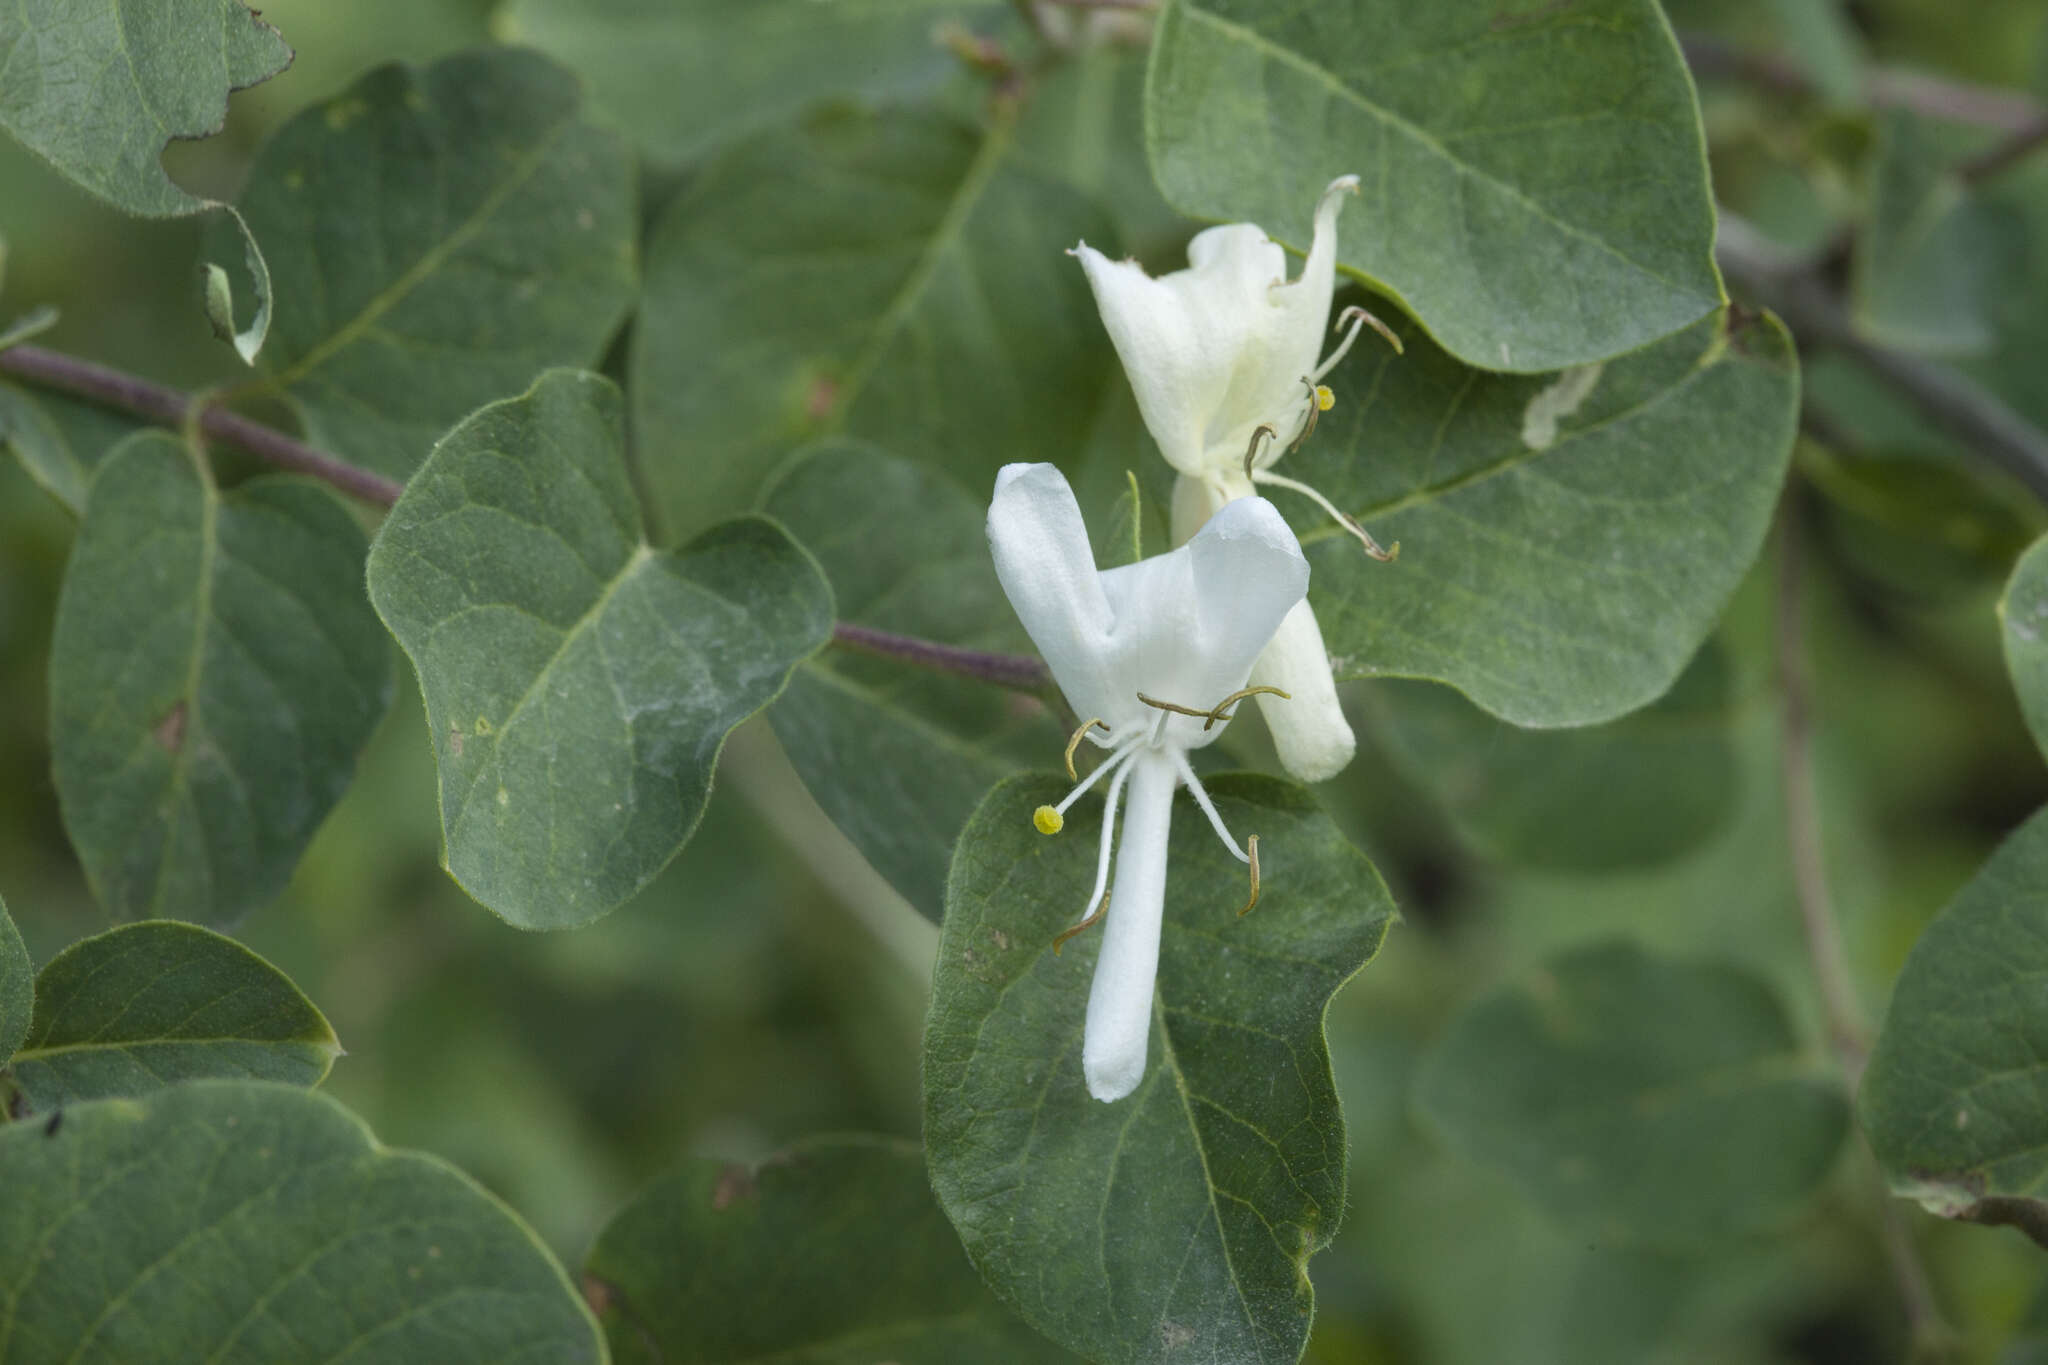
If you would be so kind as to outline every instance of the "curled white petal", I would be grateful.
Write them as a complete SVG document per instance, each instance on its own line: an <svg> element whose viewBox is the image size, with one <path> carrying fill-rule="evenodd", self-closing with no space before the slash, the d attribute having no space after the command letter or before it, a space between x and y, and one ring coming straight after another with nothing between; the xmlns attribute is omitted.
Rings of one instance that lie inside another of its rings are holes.
<svg viewBox="0 0 2048 1365"><path fill-rule="evenodd" d="M1141 751L1132 764L1121 838L1102 945L1090 990L1083 1038L1083 1072L1090 1094L1105 1103L1121 1099L1135 1090L1145 1074L1164 902L1170 815L1177 774L1169 756Z"/></svg>
<svg viewBox="0 0 2048 1365"><path fill-rule="evenodd" d="M1287 699L1262 694L1258 699L1283 767L1299 780L1312 783L1330 780L1351 762L1357 743L1337 697L1330 660L1316 618L1305 599L1290 610L1250 673L1250 684L1276 687L1289 694Z"/></svg>

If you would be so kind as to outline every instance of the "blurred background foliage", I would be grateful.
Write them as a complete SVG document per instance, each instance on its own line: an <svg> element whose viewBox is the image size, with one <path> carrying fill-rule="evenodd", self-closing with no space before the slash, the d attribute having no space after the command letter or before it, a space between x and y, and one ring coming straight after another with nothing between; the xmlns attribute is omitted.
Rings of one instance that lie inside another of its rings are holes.
<svg viewBox="0 0 2048 1365"><path fill-rule="evenodd" d="M1464 1003L1547 956L1606 936L1749 963L1779 985L1815 1055L1825 1036L1800 937L1780 782L1775 549L1754 570L1708 649L1664 702L1595 732L1515 732L1423 683L1353 684L1361 757L1323 796L1383 870L1405 914L1378 963L1341 994L1331 1014L1332 1050L1351 1127L1352 1209L1337 1245L1314 1264L1320 1306L1309 1359L1324 1362L1871 1362L1907 1359L1910 1328L1884 1254L1879 1188L1860 1142L1847 1149L1823 1198L1778 1234L1696 1258L1631 1251L1551 1224L1515 1186L1453 1153L1409 1102L1411 1078ZM347 1049L327 1085L390 1143L444 1154L512 1202L570 1266L621 1201L687 1154L755 1160L805 1135L848 1129L917 1136L919 1035L932 941L820 818L760 731L736 739L702 833L646 893L590 929L522 934L469 901L439 869L434 774L419 705L406 687L285 896L237 929L324 1009ZM1873 1018L1918 933L2013 827L2048 800L2048 772L2024 728L1999 649L1996 601L2015 555L2048 524L2038 502L1923 419L1853 359L1825 350L1806 357L1807 425L1784 508L1800 539L1824 852L1858 990ZM1798 82L1702 62L1701 94L1719 200L1786 252L1836 254L1841 278L1867 281L1881 189L1911 195L1902 155L1967 155L1984 131L1870 108L1870 72L1967 84L2008 102L2048 97L2048 0L1666 0L1674 25L1697 52L1750 54ZM8 313L55 303L64 317L41 342L195 388L235 374L194 304L199 224L123 219L0 139ZM45 683L53 604L73 520L8 461L0 483L0 862L9 903L37 962L105 924L67 848L49 776ZM2048 157L1994 181L1957 253L1965 268L1931 322L1911 298L1858 286L1858 308L1887 337L1910 325L2037 420L2048 410L2048 371L2026 340L2048 328L2047 296L2019 288L2048 272ZM287 74L237 97L225 136L172 149L168 165L186 187L227 198L265 133L380 60L426 60L494 37L490 0L270 0L263 8L299 53ZM2040 1253L2015 1233L1943 1224L1900 1205L1964 1360L2048 1359ZM1147 262L1173 264L1182 227L1141 178L1134 107L1091 173ZM1046 90L1025 128L1027 144L1059 147L1091 99L1114 110L1129 86L1075 69ZM644 184L650 219L686 177L657 164ZM1254 758L1263 740L1248 723L1229 742Z"/></svg>

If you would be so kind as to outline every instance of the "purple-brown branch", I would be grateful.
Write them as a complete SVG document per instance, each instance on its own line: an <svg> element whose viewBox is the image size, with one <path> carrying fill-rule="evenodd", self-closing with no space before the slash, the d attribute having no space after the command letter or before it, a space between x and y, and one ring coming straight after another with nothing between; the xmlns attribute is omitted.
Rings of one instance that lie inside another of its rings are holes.
<svg viewBox="0 0 2048 1365"><path fill-rule="evenodd" d="M0 351L0 373L176 428L186 423L196 400L192 395L77 357L27 344ZM244 450L282 468L314 477L359 499L389 508L404 490L401 483L353 465L279 431L223 408L205 405L196 422L203 435Z"/></svg>
<svg viewBox="0 0 2048 1365"><path fill-rule="evenodd" d="M969 649L892 633L843 621L834 627L834 642L844 647L895 659L935 671L945 672L1032 693L1048 686L1051 678L1043 663L1035 657Z"/></svg>

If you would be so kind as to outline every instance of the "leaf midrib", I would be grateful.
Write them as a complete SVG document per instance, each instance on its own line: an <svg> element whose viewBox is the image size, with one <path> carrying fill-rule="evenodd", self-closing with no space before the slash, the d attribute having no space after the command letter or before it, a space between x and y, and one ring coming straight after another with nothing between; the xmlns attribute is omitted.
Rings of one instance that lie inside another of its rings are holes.
<svg viewBox="0 0 2048 1365"><path fill-rule="evenodd" d="M332 1042L315 1037L260 1038L229 1035L180 1038L148 1038L125 1041L106 1041L94 1040L21 1049L8 1063L9 1067L63 1055L97 1052L129 1052L158 1048L239 1044L270 1047L304 1046L324 1050L333 1050Z"/></svg>
<svg viewBox="0 0 2048 1365"><path fill-rule="evenodd" d="M1527 210L1533 218L1593 247L1659 283L1686 295L1697 292L1690 286L1632 258L1615 245L1557 217L1523 190L1454 155L1437 136L1393 111L1372 102L1330 70L1244 26L1189 3L1181 7L1190 22L1200 20L1247 43L1274 60L1308 74L1371 117L1409 137L1437 155L1458 174L1488 186Z"/></svg>
<svg viewBox="0 0 2048 1365"><path fill-rule="evenodd" d="M577 118L573 113L557 122L536 140L528 154L514 163L511 172L461 222L383 290L379 291L359 312L271 379L273 387L286 388L306 378L329 358L350 345L445 265L453 255L477 236L515 192L524 187Z"/></svg>

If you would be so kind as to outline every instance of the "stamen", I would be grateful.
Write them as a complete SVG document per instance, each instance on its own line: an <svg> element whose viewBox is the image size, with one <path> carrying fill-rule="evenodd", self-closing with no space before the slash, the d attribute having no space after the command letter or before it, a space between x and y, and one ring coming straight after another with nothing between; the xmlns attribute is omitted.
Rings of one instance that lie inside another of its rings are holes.
<svg viewBox="0 0 2048 1365"><path fill-rule="evenodd" d="M1086 904L1097 907L1093 913L1055 941L1055 950L1068 937L1092 924L1107 910L1113 830L1123 786L1134 762L1126 751L1120 761L1103 764L1104 768L1115 766L1116 772L1107 795L1099 846L1097 877Z"/></svg>
<svg viewBox="0 0 2048 1365"><path fill-rule="evenodd" d="M1260 896L1260 867L1258 853L1259 836L1255 834L1248 837L1250 885L1249 899L1245 905L1237 914L1240 918L1249 913L1258 903Z"/></svg>
<svg viewBox="0 0 2048 1365"><path fill-rule="evenodd" d="M1290 453L1298 449L1312 434L1318 423L1320 413L1327 410L1334 405L1334 394L1325 386L1318 385L1308 376L1302 376L1301 380L1310 392L1310 400L1300 429L1288 447ZM1248 466L1247 477L1254 477Z"/></svg>
<svg viewBox="0 0 2048 1365"><path fill-rule="evenodd" d="M1267 470L1260 470L1250 476L1254 482L1283 487L1311 498L1347 531L1359 540L1370 557L1381 562L1393 562L1398 556L1400 544L1396 541L1390 549L1383 549L1357 520L1339 509L1318 491L1307 485Z"/></svg>
<svg viewBox="0 0 2048 1365"><path fill-rule="evenodd" d="M1152 698L1142 693L1135 693L1137 699L1144 704L1166 712L1200 718L1208 718L1212 716L1211 710L1194 708Z"/></svg>
<svg viewBox="0 0 2048 1365"><path fill-rule="evenodd" d="M1055 938L1052 944L1052 951L1058 956L1065 942L1083 932L1101 920L1107 912L1109 901L1109 895L1107 890L1094 911L1078 923L1060 932Z"/></svg>
<svg viewBox="0 0 2048 1365"><path fill-rule="evenodd" d="M1060 833L1064 824L1063 814L1052 805L1042 804L1035 809L1033 816L1034 827L1042 834L1048 836Z"/></svg>
<svg viewBox="0 0 2048 1365"><path fill-rule="evenodd" d="M1234 703L1255 695L1275 695L1285 700L1291 700L1291 694L1272 686L1260 685L1245 688L1235 692L1216 705L1210 712L1203 728L1207 731L1220 721L1228 723L1235 713L1225 714L1225 709Z"/></svg>
<svg viewBox="0 0 2048 1365"><path fill-rule="evenodd" d="M1382 321L1363 307L1352 305L1343 310L1332 329L1350 328L1336 350L1316 368L1310 379L1318 382L1341 361L1355 342L1363 325L1369 325L1389 343L1397 355L1405 354L1404 347L1399 337Z"/></svg>
<svg viewBox="0 0 2048 1365"><path fill-rule="evenodd" d="M1269 424L1262 423L1253 430L1245 453L1243 469L1247 479L1253 478L1254 461L1258 453L1262 439L1277 439L1277 430Z"/></svg>
<svg viewBox="0 0 2048 1365"><path fill-rule="evenodd" d="M1250 861L1249 855L1239 846L1222 821L1206 791L1182 752L1175 750L1173 756L1182 785L1186 787L1211 824L1218 837L1240 861Z"/></svg>
<svg viewBox="0 0 2048 1365"><path fill-rule="evenodd" d="M1066 747L1064 755L1065 765L1070 781L1077 781L1078 777L1073 760L1073 756L1079 744L1092 728L1099 726L1107 732L1111 729L1099 717L1089 719L1074 731Z"/></svg>

